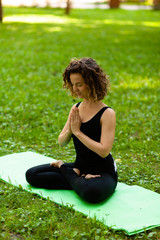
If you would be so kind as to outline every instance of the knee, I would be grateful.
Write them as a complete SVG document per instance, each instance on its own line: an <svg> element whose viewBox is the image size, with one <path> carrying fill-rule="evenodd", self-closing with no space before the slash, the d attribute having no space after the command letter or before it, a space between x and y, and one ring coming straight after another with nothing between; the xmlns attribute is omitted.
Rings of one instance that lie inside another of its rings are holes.
<svg viewBox="0 0 160 240"><path fill-rule="evenodd" d="M84 200L90 203L98 203L104 200L105 199L104 195L102 191L100 191L100 189L93 187L89 187L85 189L84 188L83 196L82 196Z"/></svg>
<svg viewBox="0 0 160 240"><path fill-rule="evenodd" d="M32 185L33 177L34 179L34 174L32 170L33 169L28 169L25 174L26 179L28 183Z"/></svg>

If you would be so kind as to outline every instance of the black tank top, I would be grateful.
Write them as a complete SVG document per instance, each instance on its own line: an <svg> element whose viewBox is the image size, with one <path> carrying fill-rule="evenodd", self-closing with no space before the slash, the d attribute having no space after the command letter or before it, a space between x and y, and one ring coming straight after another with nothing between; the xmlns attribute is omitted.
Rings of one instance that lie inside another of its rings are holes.
<svg viewBox="0 0 160 240"><path fill-rule="evenodd" d="M104 158L101 157L97 154L91 150L86 147L75 135L72 135L75 148L76 152L76 158L74 166L79 169L80 169L81 173L88 174L86 173L95 174L99 174L103 172L106 172L111 174L115 174L116 172L116 166L114 162L114 160L111 154ZM100 120L103 113L109 107L105 106L107 107L104 107L97 113L88 121L83 123L81 123L81 127L80 130L86 135L90 138L98 142L100 142L101 133L101 129ZM78 107L80 103L79 102L76 106Z"/></svg>

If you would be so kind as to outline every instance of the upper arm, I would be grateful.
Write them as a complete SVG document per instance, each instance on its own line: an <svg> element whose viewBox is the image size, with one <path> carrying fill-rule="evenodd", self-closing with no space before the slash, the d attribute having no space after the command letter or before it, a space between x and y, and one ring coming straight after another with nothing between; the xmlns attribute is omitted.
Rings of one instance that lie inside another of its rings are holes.
<svg viewBox="0 0 160 240"><path fill-rule="evenodd" d="M101 118L101 137L100 142L104 147L105 150L106 148L106 154L108 155L112 148L114 140L115 133L116 121L116 117L115 113L113 109L108 108L103 114Z"/></svg>

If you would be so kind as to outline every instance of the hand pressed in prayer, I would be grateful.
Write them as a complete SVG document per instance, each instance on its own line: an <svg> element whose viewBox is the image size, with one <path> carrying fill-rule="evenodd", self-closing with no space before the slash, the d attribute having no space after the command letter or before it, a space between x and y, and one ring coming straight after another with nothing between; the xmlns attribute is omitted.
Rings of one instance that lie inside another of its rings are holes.
<svg viewBox="0 0 160 240"><path fill-rule="evenodd" d="M70 122L71 130L74 135L76 135L76 133L80 131L81 121L79 114L79 110L76 106L72 111L70 118Z"/></svg>

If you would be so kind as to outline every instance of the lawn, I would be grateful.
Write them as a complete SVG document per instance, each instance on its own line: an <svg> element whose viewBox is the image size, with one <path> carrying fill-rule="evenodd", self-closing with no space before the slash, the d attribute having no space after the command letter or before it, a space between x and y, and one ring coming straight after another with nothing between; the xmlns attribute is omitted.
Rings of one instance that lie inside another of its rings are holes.
<svg viewBox="0 0 160 240"><path fill-rule="evenodd" d="M67 118L68 113L71 107L77 100L72 98L62 87L62 72L72 57L92 57L97 61L110 77L111 81L111 89L104 102L115 110L117 119L115 142L111 153L118 162L119 181L131 185L135 184L160 193L160 169L159 165L160 133L159 107L160 103L160 17L159 11L147 10L130 11L124 10L73 10L69 16L65 16L63 10L59 9L15 8L4 7L4 22L0 27L0 151L1 156L17 152L32 151L69 162L74 161L75 154L72 142L63 149L58 146L57 138ZM0 239L97 239L160 239L159 228L129 238L122 232L109 229L94 219L89 219L81 214L34 195L0 181Z"/></svg>

